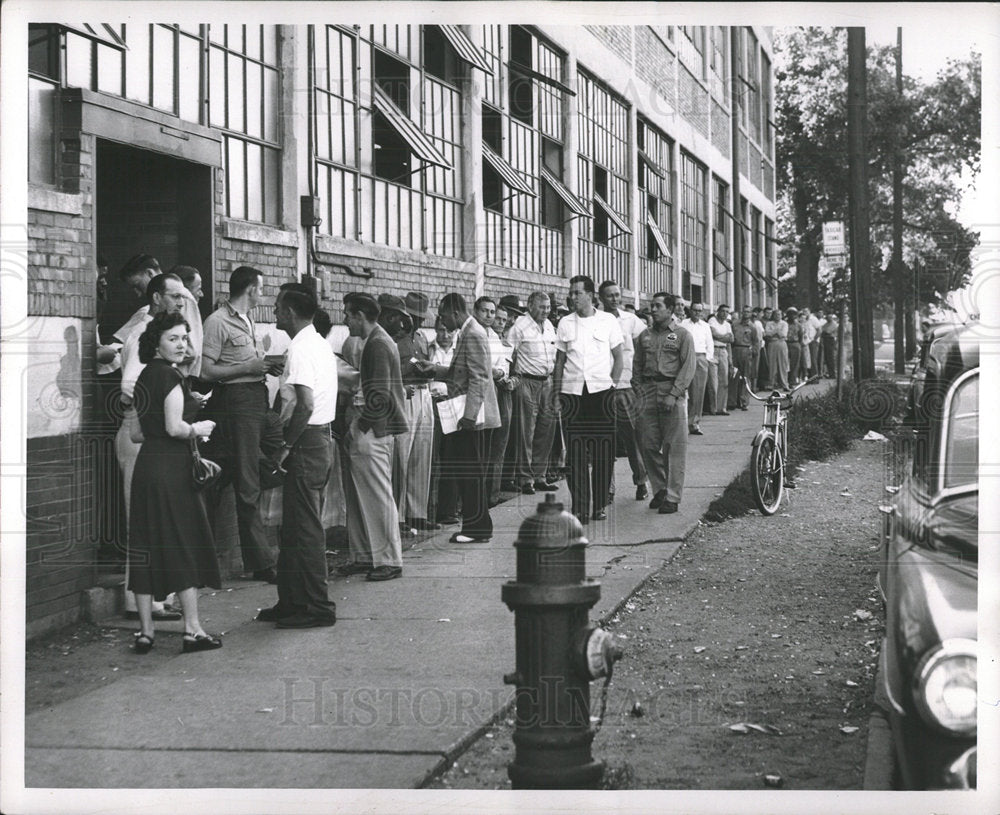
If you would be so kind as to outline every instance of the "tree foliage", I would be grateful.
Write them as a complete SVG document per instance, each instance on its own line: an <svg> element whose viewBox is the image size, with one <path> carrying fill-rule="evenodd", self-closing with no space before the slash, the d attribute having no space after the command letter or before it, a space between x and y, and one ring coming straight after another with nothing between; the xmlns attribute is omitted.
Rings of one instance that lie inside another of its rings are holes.
<svg viewBox="0 0 1000 815"><path fill-rule="evenodd" d="M980 157L981 61L978 54L949 62L929 84L904 75L902 97L896 88L894 47L869 45L867 59L868 140L873 299L876 304L891 300L892 278L887 272L892 248L892 171L894 151L898 143L905 167L903 263L917 271L918 303L933 302L966 282L971 271L970 253L978 238L955 219L954 212L961 199L963 178L976 178ZM847 137L847 29L808 28L778 29L775 44L778 210L787 217L779 218L779 268L786 270L784 292L794 284L797 300L827 300L833 295L833 271L820 269L822 222L847 219L849 172Z"/></svg>

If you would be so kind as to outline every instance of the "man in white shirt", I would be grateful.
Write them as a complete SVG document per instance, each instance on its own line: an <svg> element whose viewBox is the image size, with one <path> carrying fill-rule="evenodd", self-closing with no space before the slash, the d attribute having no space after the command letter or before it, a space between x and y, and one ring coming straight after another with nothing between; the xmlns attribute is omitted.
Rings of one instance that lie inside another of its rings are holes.
<svg viewBox="0 0 1000 815"><path fill-rule="evenodd" d="M553 377L553 400L562 411L566 438L572 511L584 525L592 520L605 520L615 451L614 383L620 380L624 362L624 341L619 323L612 315L597 311L594 306L595 285L590 277L579 275L570 279L569 300L575 309L560 321L557 330L557 353Z"/></svg>
<svg viewBox="0 0 1000 815"><path fill-rule="evenodd" d="M621 378L615 384L616 434L625 450L631 469L633 483L636 488L635 500L645 500L648 496L646 470L636 442L635 422L636 418L636 397L631 385L635 341L646 328L645 323L634 313L621 308L621 289L614 281L606 280L600 285L598 293L604 311L617 319L623 335L624 346Z"/></svg>
<svg viewBox="0 0 1000 815"><path fill-rule="evenodd" d="M822 309L817 309L814 314L809 314L807 321L812 330L810 333L810 376L818 376L822 375L822 358L820 352L821 330L826 321Z"/></svg>
<svg viewBox="0 0 1000 815"><path fill-rule="evenodd" d="M282 431L284 441L277 460L287 471L282 490L282 521L277 568L278 605L262 612L258 619L276 621L279 628L305 628L331 626L336 623L336 605L327 597L327 567L325 553L325 532L322 522L322 498L332 463L332 439L329 428L336 415L338 378L336 360L329 342L317 333L312 323L317 307L315 295L302 283L288 283L281 286L275 306L276 327L291 336L284 372L286 384L295 387L296 404Z"/></svg>
<svg viewBox="0 0 1000 815"><path fill-rule="evenodd" d="M474 304L473 317L485 330L490 353L491 374L500 418L500 426L490 431L486 462L486 483L489 508L499 505L502 467L511 424L513 383L510 379L511 348L503 342L499 332L506 322L507 312L505 308L500 308L492 298L484 296L477 299Z"/></svg>
<svg viewBox="0 0 1000 815"><path fill-rule="evenodd" d="M714 315L707 322L712 334L714 358L710 363L708 384L709 392L709 409L716 415L730 415L727 408L729 387L731 349L733 341L733 332L728 320L730 309L726 304L721 304Z"/></svg>
<svg viewBox="0 0 1000 815"><path fill-rule="evenodd" d="M446 456L447 437L442 434L439 415L434 409L434 432L432 454L431 479L428 502L428 521L452 524L457 523L457 503L458 491L455 479L443 471L442 462ZM435 323L436 338L429 346L430 361L433 365L446 369L451 365L455 344L456 331L448 329L438 317ZM430 382L430 391L435 402L446 399L448 395L447 383L436 379Z"/></svg>
<svg viewBox="0 0 1000 815"><path fill-rule="evenodd" d="M518 452L515 478L523 494L533 494L537 491L554 491L556 487L547 483L545 476L556 427L555 417L552 412L552 377L556 355L556 332L547 317L549 310L549 298L544 292L538 291L530 295L527 302L528 312L516 319L508 334L508 340L512 349L512 370L519 383L515 393L516 425L518 429L516 441Z"/></svg>
<svg viewBox="0 0 1000 815"><path fill-rule="evenodd" d="M753 343L751 349L751 372L749 379L751 388L756 391L762 378L761 370L764 364L764 326L761 319L762 311L761 307L754 307L752 311L751 323L753 327Z"/></svg>
<svg viewBox="0 0 1000 815"><path fill-rule="evenodd" d="M694 348L696 359L696 371L688 392L690 402L688 422L690 435L704 435L700 426L710 365L714 357L714 346L711 329L703 320L704 306L701 302L692 302L690 307L691 317L682 321L681 326L688 330L694 341Z"/></svg>

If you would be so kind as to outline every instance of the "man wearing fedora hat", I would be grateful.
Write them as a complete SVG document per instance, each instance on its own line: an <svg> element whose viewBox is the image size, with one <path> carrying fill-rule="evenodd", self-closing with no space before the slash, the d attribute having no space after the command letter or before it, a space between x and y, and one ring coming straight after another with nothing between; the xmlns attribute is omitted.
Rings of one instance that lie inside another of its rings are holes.
<svg viewBox="0 0 1000 815"><path fill-rule="evenodd" d="M399 518L405 520L408 527L420 530L431 530L441 528L427 515L431 473L431 465L434 425L433 402L429 388L429 378L414 365L415 360L426 361L430 359L430 350L426 337L419 331L427 316L429 301L426 295L418 292L408 292L404 299L404 308L412 323L412 329L397 341L403 383L407 398L405 404L409 432L397 438L396 464L402 483L398 504Z"/></svg>

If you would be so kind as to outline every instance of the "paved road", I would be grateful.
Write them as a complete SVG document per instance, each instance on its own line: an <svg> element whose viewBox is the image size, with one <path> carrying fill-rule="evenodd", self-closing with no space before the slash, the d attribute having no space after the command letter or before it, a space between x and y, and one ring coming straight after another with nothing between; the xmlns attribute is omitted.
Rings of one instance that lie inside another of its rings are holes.
<svg viewBox="0 0 1000 815"><path fill-rule="evenodd" d="M537 497L519 496L494 510L496 533L491 543L471 545L448 544L449 528L404 554L404 578L386 583L366 583L362 577L332 580L330 593L338 605L339 623L333 628L288 631L251 620L258 608L274 604L274 587L239 581L201 595L201 617L206 630L224 633L225 647L214 652L182 656L178 637L158 637L156 655L167 649L177 653L150 663L150 669L30 716L25 721L25 782L28 787L147 788L416 788L475 737L508 702L513 692L500 678L514 667L514 616L500 600L500 588L515 572L514 538L523 519L536 511ZM662 517L635 500L626 459L616 465L617 498L606 521L588 525L587 574L602 581L602 597L590 615L595 620L609 615L646 577L669 559L718 493L745 465L763 409L755 403L748 412L704 419L704 437L690 437L687 486L679 514ZM564 482L556 497L569 502Z"/></svg>

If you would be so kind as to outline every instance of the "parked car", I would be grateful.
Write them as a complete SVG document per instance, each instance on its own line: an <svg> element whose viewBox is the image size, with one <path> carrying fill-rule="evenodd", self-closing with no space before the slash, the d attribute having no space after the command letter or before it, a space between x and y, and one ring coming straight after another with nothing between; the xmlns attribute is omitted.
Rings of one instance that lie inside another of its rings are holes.
<svg viewBox="0 0 1000 815"><path fill-rule="evenodd" d="M977 786L977 648L979 373L978 324L958 329L932 343L925 387L937 395L923 425L918 429L911 470L897 494L884 543L884 560L878 577L886 605L886 629L880 656L878 695L891 726L898 786L904 789L971 789ZM922 404L930 405L926 393Z"/></svg>
<svg viewBox="0 0 1000 815"><path fill-rule="evenodd" d="M928 367L936 360L931 355L931 349L936 342L946 337L961 328L961 324L950 322L945 322L932 325L926 330L923 336L917 358L912 367L909 387L907 391L906 420L911 424L915 425L924 420L921 414L921 403L923 398Z"/></svg>

